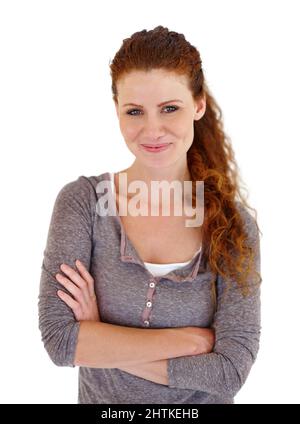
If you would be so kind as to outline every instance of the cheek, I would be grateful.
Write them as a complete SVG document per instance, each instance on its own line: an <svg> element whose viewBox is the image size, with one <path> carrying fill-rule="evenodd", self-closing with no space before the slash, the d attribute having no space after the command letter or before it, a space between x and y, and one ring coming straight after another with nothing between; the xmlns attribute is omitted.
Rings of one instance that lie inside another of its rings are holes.
<svg viewBox="0 0 300 424"><path fill-rule="evenodd" d="M182 117L179 119L177 119L172 123L171 130L178 138L182 138L183 140L189 133L190 135L191 129L192 129L190 120L186 118Z"/></svg>
<svg viewBox="0 0 300 424"><path fill-rule="evenodd" d="M186 151L190 148L193 142L194 134L194 130L193 123L194 122L189 119L183 119L179 121L175 124L175 122L172 130L174 135L179 142L178 146L180 149L184 149Z"/></svg>
<svg viewBox="0 0 300 424"><path fill-rule="evenodd" d="M135 138L139 132L139 130L138 125L135 125L131 123L125 122L124 121L120 123L120 128L123 135L125 139L130 141L131 140Z"/></svg>

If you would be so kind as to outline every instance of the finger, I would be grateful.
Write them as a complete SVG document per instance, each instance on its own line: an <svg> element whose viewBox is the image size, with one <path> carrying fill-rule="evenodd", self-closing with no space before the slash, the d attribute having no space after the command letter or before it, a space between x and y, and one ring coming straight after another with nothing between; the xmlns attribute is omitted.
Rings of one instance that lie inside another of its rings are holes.
<svg viewBox="0 0 300 424"><path fill-rule="evenodd" d="M84 306L86 306L86 300L83 291L79 288L78 288L76 284L75 284L67 278L62 275L58 273L56 276L57 281L61 284L73 295L76 300Z"/></svg>
<svg viewBox="0 0 300 424"><path fill-rule="evenodd" d="M79 287L83 292L84 297L86 302L88 302L90 296L88 283L71 267L63 263L60 267L63 272L67 275L69 279Z"/></svg>
<svg viewBox="0 0 300 424"><path fill-rule="evenodd" d="M60 268L63 272L65 274L79 287L82 288L87 285L86 284L86 283L78 273L71 267L65 264L61 264Z"/></svg>
<svg viewBox="0 0 300 424"><path fill-rule="evenodd" d="M61 298L74 312L79 310L80 304L70 296L68 294L61 290L58 290L57 293L60 298Z"/></svg>
<svg viewBox="0 0 300 424"><path fill-rule="evenodd" d="M81 261L77 259L75 263L77 268L84 279L88 284L90 296L93 297L95 296L94 283L94 279L88 271L84 265Z"/></svg>

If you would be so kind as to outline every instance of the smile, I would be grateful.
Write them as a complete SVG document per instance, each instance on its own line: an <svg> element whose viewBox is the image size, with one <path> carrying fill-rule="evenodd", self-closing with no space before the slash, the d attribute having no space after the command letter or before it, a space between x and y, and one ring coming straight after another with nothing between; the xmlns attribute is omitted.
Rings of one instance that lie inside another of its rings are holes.
<svg viewBox="0 0 300 424"><path fill-rule="evenodd" d="M141 147L145 150L152 153L158 153L166 150L170 147L172 143L164 143L166 144L152 145L145 145L141 144Z"/></svg>

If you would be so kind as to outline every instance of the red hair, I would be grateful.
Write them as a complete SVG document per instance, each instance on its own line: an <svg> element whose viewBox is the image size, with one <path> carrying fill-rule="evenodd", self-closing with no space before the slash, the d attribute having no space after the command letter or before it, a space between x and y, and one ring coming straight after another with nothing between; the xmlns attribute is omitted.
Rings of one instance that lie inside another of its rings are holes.
<svg viewBox="0 0 300 424"><path fill-rule="evenodd" d="M212 271L228 280L233 278L245 294L249 292L248 275L256 276L258 285L262 280L260 274L255 271L254 253L257 246L249 244L249 239L240 209L241 204L255 212L255 219L251 217L254 221L258 232L257 213L255 209L249 206L240 191L241 181L230 140L223 130L222 113L220 108L210 92L205 82L200 55L197 49L188 42L182 34L172 31L162 26L158 26L152 30L143 30L135 33L129 38L124 39L122 45L110 64L113 99L116 103L118 96L116 83L123 76L131 71L137 70L148 71L154 69L161 69L188 76L189 88L195 101L205 94L206 102L206 108L205 113L201 119L194 122L194 135L193 142L187 153L187 162L193 185L193 206L195 206L195 181L204 181L204 221L202 227L202 253L205 265L208 261ZM258 236L255 243L259 243Z"/></svg>

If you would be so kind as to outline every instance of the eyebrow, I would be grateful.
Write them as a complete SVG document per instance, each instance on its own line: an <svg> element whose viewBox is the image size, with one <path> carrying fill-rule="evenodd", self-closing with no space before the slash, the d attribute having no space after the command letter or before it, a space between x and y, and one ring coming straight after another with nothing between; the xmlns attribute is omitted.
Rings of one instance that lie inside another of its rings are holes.
<svg viewBox="0 0 300 424"><path fill-rule="evenodd" d="M157 105L159 107L165 104L173 102L179 102L184 103L179 99L175 99L171 100L165 101ZM135 106L143 108L143 106L141 105L136 104L132 103L127 103L122 105L124 106L122 107L129 106Z"/></svg>

